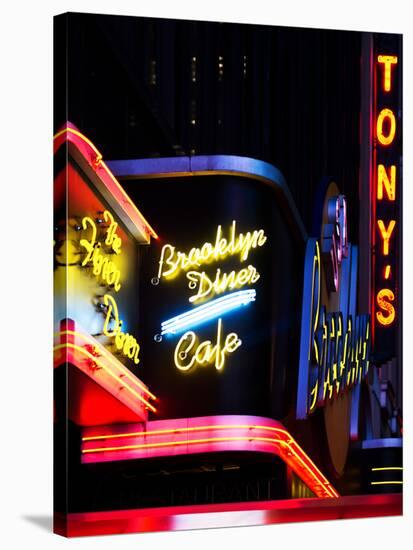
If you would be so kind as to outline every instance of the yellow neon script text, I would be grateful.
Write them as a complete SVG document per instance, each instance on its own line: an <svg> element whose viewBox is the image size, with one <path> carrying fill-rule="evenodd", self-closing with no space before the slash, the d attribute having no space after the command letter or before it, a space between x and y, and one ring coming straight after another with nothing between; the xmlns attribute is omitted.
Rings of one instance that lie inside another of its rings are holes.
<svg viewBox="0 0 413 550"><path fill-rule="evenodd" d="M253 284L258 281L260 275L254 266L251 265L236 272L235 270L228 273L221 273L220 269L216 270L215 278L211 279L205 272L191 271L187 272L188 286L192 290L197 289L197 293L189 298L189 302L195 302L201 299L206 299L211 297L211 295L222 293L229 289L231 290Z"/></svg>
<svg viewBox="0 0 413 550"><path fill-rule="evenodd" d="M394 322L395 316L395 307L389 302L393 302L395 298L393 291L387 288L379 290L376 300L378 306L382 311L376 312L376 316L379 323L384 326L389 326Z"/></svg>
<svg viewBox="0 0 413 550"><path fill-rule="evenodd" d="M395 201L396 189L396 166L394 165L390 166L390 178L385 166L381 164L378 165L377 180L377 199L382 201L383 197L383 186L386 192L387 199L391 201Z"/></svg>
<svg viewBox="0 0 413 550"><path fill-rule="evenodd" d="M102 252L101 243L97 241L97 229L95 221L91 218L86 216L82 220L82 226L83 230L91 229L91 235L90 239L81 239L80 244L86 251L86 255L81 263L82 267L91 264L93 274L107 284L113 286L117 293L121 287L120 279L121 275L115 263L111 260ZM106 220L110 219L111 223L106 233L106 238L105 243L118 255L121 251L121 239L116 234L117 223L113 219L112 215L106 210L104 216Z"/></svg>
<svg viewBox="0 0 413 550"><path fill-rule="evenodd" d="M140 346L134 337L128 333L124 333L121 329L123 322L119 317L117 304L115 298L110 295L106 294L104 296L104 303L107 307L107 310L103 330L104 335L110 338L114 338L114 342L117 349L128 358L133 360L135 364L139 364L139 356ZM111 321L113 321L113 325L110 329Z"/></svg>
<svg viewBox="0 0 413 550"><path fill-rule="evenodd" d="M215 345L209 340L199 343L195 332L191 331L186 332L180 339L175 349L174 357L175 365L180 371L188 371L193 367L197 365L215 365L216 370L221 370L225 364L226 356L232 353L241 346L242 343L237 334L233 332L228 334L224 341L222 319L219 317L217 327L217 336Z"/></svg>
<svg viewBox="0 0 413 550"><path fill-rule="evenodd" d="M115 233L118 227L118 223L114 221L112 214L106 210L104 213L104 219L106 222L110 221L110 224L107 230L106 235L105 244L111 247L116 254L120 254L121 250L122 243L122 239Z"/></svg>
<svg viewBox="0 0 413 550"><path fill-rule="evenodd" d="M232 221L229 233L229 238L224 238L221 224L218 226L214 243L206 242L199 248L192 248L188 253L177 251L173 245L167 244L163 246L159 263L158 279L160 277L171 278L179 274L181 270L186 271L191 268L196 268L203 264L223 260L229 256L239 255L241 261L246 261L252 249L263 246L267 239L263 229L255 230L251 232L236 234L236 221Z"/></svg>
<svg viewBox="0 0 413 550"><path fill-rule="evenodd" d="M392 78L391 80L392 65L396 65L398 62L397 56L393 56L389 55L388 56L382 55L378 55L378 63L384 65L383 82L383 87L385 92L391 91Z"/></svg>

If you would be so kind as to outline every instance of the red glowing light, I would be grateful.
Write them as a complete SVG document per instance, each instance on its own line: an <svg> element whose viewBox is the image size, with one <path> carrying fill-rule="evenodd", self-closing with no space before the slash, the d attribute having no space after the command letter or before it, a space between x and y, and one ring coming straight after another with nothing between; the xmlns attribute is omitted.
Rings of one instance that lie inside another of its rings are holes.
<svg viewBox="0 0 413 550"><path fill-rule="evenodd" d="M82 462L87 463L134 459L185 454L207 453L226 450L263 452L277 455L286 462L319 498L336 498L338 494L327 479L284 427L277 421L265 418L246 416L217 416L213 417L157 421L146 423L147 430L143 430L143 425L113 426L85 430L82 440ZM112 443L116 439L116 446Z"/></svg>

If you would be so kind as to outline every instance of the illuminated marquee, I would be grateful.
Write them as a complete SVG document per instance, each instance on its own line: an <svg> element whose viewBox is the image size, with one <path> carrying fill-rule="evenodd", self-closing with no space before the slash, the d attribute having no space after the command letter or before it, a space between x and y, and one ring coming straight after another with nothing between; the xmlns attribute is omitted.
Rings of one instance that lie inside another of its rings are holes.
<svg viewBox="0 0 413 550"><path fill-rule="evenodd" d="M103 213L103 220L109 224L104 233L104 240L98 240L98 226L95 220L88 216L83 217L81 226L84 231L89 233L89 238L80 238L80 245L85 254L81 264L83 268L92 268L92 273L102 285L106 285L118 292L121 287L121 272L109 255L120 255L122 250L122 238L116 233L118 224L110 212L106 209ZM140 346L135 337L122 331L123 322L119 315L118 306L115 298L109 294L103 294L103 301L98 301L97 306L103 311L105 318L103 329L103 334L108 338L112 339L116 349L123 355L132 360L135 364L139 364L139 356Z"/></svg>
<svg viewBox="0 0 413 550"><path fill-rule="evenodd" d="M297 405L297 418L304 418L318 407L323 406L327 400L331 399L363 380L367 376L370 363L369 357L370 349L370 315L354 315L348 312L327 312L326 307L321 305L321 277L320 248L316 239L310 239L307 244L304 274L304 291L301 336L299 382ZM342 288L342 292L346 295L350 289ZM355 287L349 291L355 291Z"/></svg>
<svg viewBox="0 0 413 550"><path fill-rule="evenodd" d="M318 408L325 405L327 401L335 398L366 378L370 364L371 326L370 315L356 315L357 277L357 267L358 257L357 248L348 242L346 198L342 195L330 196L336 186L332 182L327 189L323 217L321 246L316 238L307 241L304 265L303 302L301 326L298 391L297 398L297 418L304 419ZM331 311L332 305L338 302L340 311ZM330 301L330 295L335 297Z"/></svg>
<svg viewBox="0 0 413 550"><path fill-rule="evenodd" d="M242 342L236 333L229 333L224 340L222 319L219 317L217 325L217 336L215 346L211 341L207 340L199 344L197 336L193 331L186 332L181 338L176 346L174 356L175 366L182 371L187 371L196 365L209 365L213 364L218 371L224 367L226 355L232 353L241 346Z"/></svg>
<svg viewBox="0 0 413 550"><path fill-rule="evenodd" d="M224 261L231 257L237 257L241 263L247 261L252 250L263 246L267 239L263 228L245 233L237 233L236 221L232 221L227 238L225 236L221 225L217 226L214 242L206 242L199 247L192 248L187 252L178 251L172 244L166 244L162 247L156 281L172 280L184 271L188 282L188 288L197 292L188 298L193 305L202 300L202 305L198 305L193 309L163 322L161 328L161 333L155 336L155 341L161 341L164 335L174 335L187 329L177 344L174 353L174 363L177 369L184 371L190 370L195 366L209 365L213 364L218 371L224 367L226 357L241 346L241 340L237 334L233 332L224 337L221 317L239 307L244 306L255 300L256 293L255 289L237 290L247 285L253 285L261 278L255 266L251 265L226 273L217 267L213 276L198 268L202 266ZM209 339L199 344L197 334L189 328L218 318L216 332L217 336L215 346ZM212 300L214 296L228 291L234 291Z"/></svg>
<svg viewBox="0 0 413 550"><path fill-rule="evenodd" d="M264 245L267 239L263 229L255 230L251 232L237 234L236 221L232 221L228 238L224 237L221 224L217 228L214 243L206 242L199 248L192 248L188 253L177 250L175 246L166 243L162 248L159 264L158 279L171 279L179 275L182 271L187 272L188 286L191 290L198 290L195 294L189 298L190 303L210 298L216 294L253 284L258 281L260 275L254 266L250 265L238 271L233 270L229 273L224 273L217 269L214 276L210 276L204 271L197 269L205 264L222 261L232 256L239 256L239 260L243 262L247 260L251 251Z"/></svg>
<svg viewBox="0 0 413 550"><path fill-rule="evenodd" d="M372 266L373 280L372 315L374 322L373 332L376 352L379 360L383 352L383 359L395 354L394 346L396 339L394 330L398 315L399 271L398 263L399 239L400 167L400 137L401 133L399 59L397 43L392 51L388 52L389 44L380 45L380 38L377 37L374 65L374 76L375 98L373 106L374 118L373 148L372 217L372 242L375 253L372 257Z"/></svg>
<svg viewBox="0 0 413 550"><path fill-rule="evenodd" d="M121 285L120 281L121 275L120 271L116 266L115 262L109 259L102 250L102 243L97 241L97 223L91 218L87 216L82 219L82 227L84 231L90 228L91 232L90 239L80 239L80 245L86 250L86 254L81 264L83 267L91 265L93 274L107 284L113 287L116 292L120 291ZM104 243L114 254L121 254L122 239L115 233L118 225L114 220L112 214L106 210L103 214L104 220L111 223L106 231L106 237Z"/></svg>

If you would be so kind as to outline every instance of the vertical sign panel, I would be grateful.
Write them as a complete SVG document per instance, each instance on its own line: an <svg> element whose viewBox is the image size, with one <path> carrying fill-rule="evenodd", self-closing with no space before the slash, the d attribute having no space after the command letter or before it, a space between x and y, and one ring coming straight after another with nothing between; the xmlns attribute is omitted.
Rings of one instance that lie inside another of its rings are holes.
<svg viewBox="0 0 413 550"><path fill-rule="evenodd" d="M401 37L394 35L375 35L374 43L373 122L372 133L373 137L372 198L372 243L373 247L372 264L373 291L372 296L372 311L374 347L376 363L382 363L397 355L397 342L401 318L401 271L400 267L401 253L401 166L402 123L401 104Z"/></svg>

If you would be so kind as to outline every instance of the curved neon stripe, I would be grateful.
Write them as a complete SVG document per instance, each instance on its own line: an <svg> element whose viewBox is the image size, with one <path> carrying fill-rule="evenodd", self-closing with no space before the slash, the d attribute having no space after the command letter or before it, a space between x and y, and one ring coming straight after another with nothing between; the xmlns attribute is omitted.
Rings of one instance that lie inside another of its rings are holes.
<svg viewBox="0 0 413 550"><path fill-rule="evenodd" d="M289 189L281 172L274 166L266 162L248 157L244 157L232 155L211 155L207 156L176 157L168 158L144 159L115 160L108 161L109 166L118 177L143 178L149 178L198 177L216 175L222 175L239 176L259 181L268 186L281 200L283 206L282 211L286 216L287 221L292 229L294 235L300 243L305 243L308 239L306 230Z"/></svg>
<svg viewBox="0 0 413 550"><path fill-rule="evenodd" d="M86 350L80 346L70 343L63 343L65 344L60 344L54 347L54 350L57 350L65 348L72 348L85 355L92 360L99 366L104 369L107 373L119 382L121 386L126 388L150 409L154 412L156 412L156 408L152 405L144 398L140 395L132 388L128 385L95 357Z"/></svg>
<svg viewBox="0 0 413 550"><path fill-rule="evenodd" d="M149 231L152 236L156 239L160 238L155 231L127 194L123 188L119 183L109 168L103 160L102 154L98 150L94 144L84 135L79 131L73 128L67 127L54 134L53 138L54 140L58 138L66 133L70 133L75 135L85 142L88 146L92 148L96 156L96 166L101 166L117 186L118 188L127 200L128 205L129 205L134 209L145 225Z"/></svg>
<svg viewBox="0 0 413 550"><path fill-rule="evenodd" d="M185 434L185 432L196 432L214 429L256 429L269 431L284 435L286 440L256 436L242 436L214 437L189 440L173 441L169 441L157 443L147 443L106 447L98 447L81 450L83 453L127 451L128 450L139 450L181 446L199 443L197 444L231 441L256 441L267 442L276 445L284 445L288 450L301 464L307 476L311 476L313 480L320 484L330 497L338 497L338 494L327 479L313 462L300 447L288 431L279 428L254 424L226 424L224 425L209 425L159 430L152 430L145 432L133 432L126 434L105 434L94 436L88 436L81 438L84 442L88 441L138 436L163 435L175 433L180 434Z"/></svg>
<svg viewBox="0 0 413 550"><path fill-rule="evenodd" d="M90 146L95 153L98 161L102 160L102 156L101 154L93 143L83 134L79 131L73 128L67 127L66 127L56 133L53 137L54 140L63 135L66 133L72 133L80 138L86 143Z"/></svg>
<svg viewBox="0 0 413 550"><path fill-rule="evenodd" d="M186 440L170 442L153 443L121 446L95 448L87 449L83 449L82 453L108 452L122 450L129 450L151 448L156 448L170 446L178 446L182 445L229 441L264 441L276 444L287 444L284 441L271 438L267 438L255 436L229 436L227 437L205 438L190 440Z"/></svg>
<svg viewBox="0 0 413 550"><path fill-rule="evenodd" d="M156 401L157 397L149 391L149 389L135 377L131 374L127 368L123 366L120 362L115 362L113 358L111 353L105 349L103 345L98 342L85 334L78 332L70 330L65 330L55 334L55 336L71 335L80 337L95 347L98 347L99 351L117 368L122 371L125 375L127 377L139 387L151 398Z"/></svg>
<svg viewBox="0 0 413 550"><path fill-rule="evenodd" d="M173 433L180 433L198 431L202 431L212 429L256 429L269 430L281 433L283 433L292 439L288 431L273 427L267 426L243 424L233 424L229 425L211 425L182 428L149 431L125 433L121 434L112 434L82 437L82 441L89 441L103 439L111 439L127 437L131 437L153 435L159 435Z"/></svg>
<svg viewBox="0 0 413 550"><path fill-rule="evenodd" d="M194 444L198 444L218 442L237 441L258 441L267 442L276 445L286 445L289 449L304 466L308 471L308 467L299 455L291 446L288 442L281 440L277 440L273 438L269 438L254 436L230 436L226 437L220 437L178 441L157 443L151 443L110 447L100 447L81 450L83 454L103 452L110 452L141 449L158 448L173 446L178 446ZM330 496L339 496L326 480L328 484L327 486L323 484L323 486L328 493L331 490ZM311 465L316 468L314 464L311 461Z"/></svg>
<svg viewBox="0 0 413 550"><path fill-rule="evenodd" d="M284 434L290 439L284 442L290 446L295 444L301 452L305 455L305 453L297 443L288 431L273 427L260 425L236 424L231 425L212 425L170 429L141 432L137 432L125 434L113 434L82 437L82 441L89 441L103 439L109 439L140 436L155 435L164 435L170 433L180 433L200 431L215 429L255 429L266 430ZM312 461L307 457L309 462L313 468L317 470L320 475L325 481L329 483L327 479Z"/></svg>

